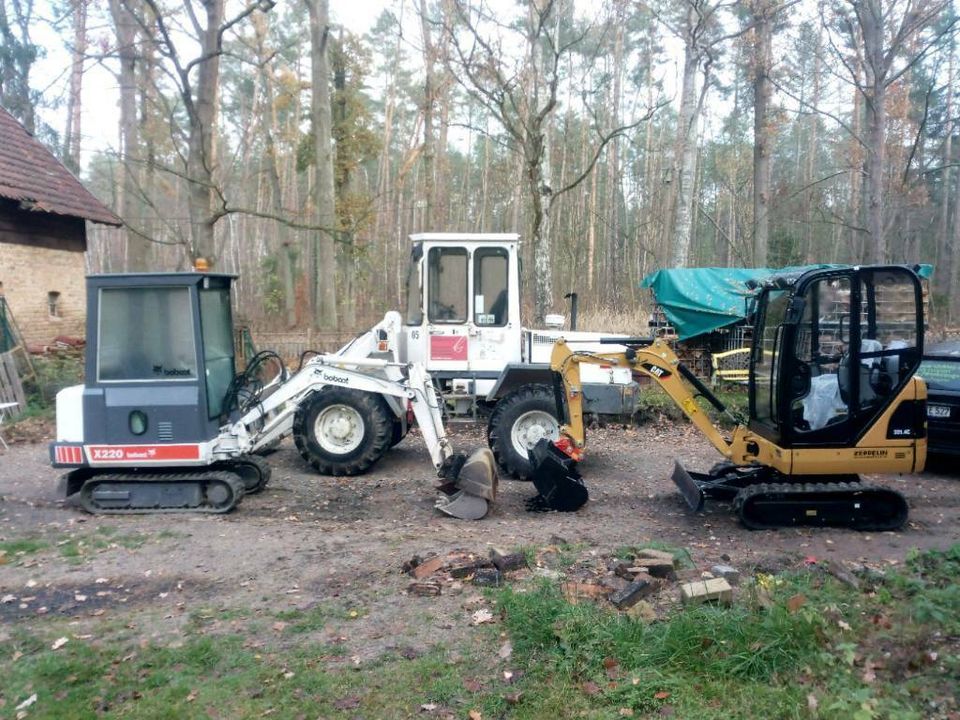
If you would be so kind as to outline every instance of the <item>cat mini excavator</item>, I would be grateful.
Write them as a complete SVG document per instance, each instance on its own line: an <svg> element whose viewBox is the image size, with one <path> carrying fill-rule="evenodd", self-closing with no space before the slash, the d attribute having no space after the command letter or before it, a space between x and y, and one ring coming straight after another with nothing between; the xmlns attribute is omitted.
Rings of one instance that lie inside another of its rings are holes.
<svg viewBox="0 0 960 720"><path fill-rule="evenodd" d="M754 288L754 327L749 372L749 418L732 413L679 359L664 340L648 338L617 339L628 350L617 353L574 352L564 341L557 341L552 356L558 407L565 421L558 441L543 440L534 448L535 470L532 479L539 493L533 505L560 510L574 510L586 503L588 495L576 466L584 450L584 424L578 371L584 363L630 368L635 378L649 378L660 386L725 458L707 473L688 472L678 461L672 476L692 510L701 510L707 497L730 501L744 524L753 529L795 525L834 525L866 530L896 529L906 521L908 510L904 496L892 489L860 482L859 474L920 472L926 460L926 384L915 373L921 361L924 324L921 286L914 269L904 266L864 266L844 268L824 268L772 277ZM733 420L733 430L726 434L709 419L698 397Z"/></svg>
<svg viewBox="0 0 960 720"><path fill-rule="evenodd" d="M200 272L98 275L87 277L87 346L84 384L61 390L56 397L57 440L49 445L53 467L66 469L66 494L92 513L228 512L246 495L262 490L270 477L270 466L256 454L292 434L303 458L324 475L361 475L403 436L415 417L442 485L437 509L460 519L480 519L496 496L497 472L492 452L486 447L468 457L454 452L445 434L440 402L430 376L420 364L397 361L386 325L401 323L397 312L350 344L354 354L315 355L290 375L277 354L267 351L253 357L243 372L236 374L231 306L231 275ZM273 377L263 371L272 363L276 367Z"/></svg>

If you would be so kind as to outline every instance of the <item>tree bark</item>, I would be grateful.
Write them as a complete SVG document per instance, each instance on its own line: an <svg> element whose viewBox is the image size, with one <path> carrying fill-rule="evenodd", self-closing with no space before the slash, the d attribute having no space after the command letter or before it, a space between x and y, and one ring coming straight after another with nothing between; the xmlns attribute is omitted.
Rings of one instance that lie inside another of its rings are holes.
<svg viewBox="0 0 960 720"><path fill-rule="evenodd" d="M73 45L71 49L71 69L68 93L67 122L63 140L63 156L65 165L77 175L80 171L80 158L82 131L81 124L82 112L82 83L87 44L87 0L73 0Z"/></svg>
<svg viewBox="0 0 960 720"><path fill-rule="evenodd" d="M753 190L753 262L758 267L766 267L769 242L769 209L771 176L770 159L771 134L769 124L769 105L772 91L770 77L772 61L772 18L775 8L770 0L754 0L752 7L752 16L754 27L753 79L754 109Z"/></svg>
<svg viewBox="0 0 960 720"><path fill-rule="evenodd" d="M311 58L311 113L314 137L316 176L314 187L314 203L317 223L321 229L314 234L316 264L313 291L316 312L314 320L321 328L332 329L337 328L335 231L336 225L334 172L332 142L332 112L330 98L330 76L328 58L328 46L330 33L328 0L305 0L310 18Z"/></svg>
<svg viewBox="0 0 960 720"><path fill-rule="evenodd" d="M125 268L130 271L143 271L149 269L150 259L150 247L148 241L131 228L138 223L134 220L140 206L136 178L136 161L138 153L137 82L136 74L137 54L136 42L137 28L130 4L133 0L110 0L110 8L116 31L119 66L120 114L120 156L122 160L119 170L121 174L118 185L120 190L119 214L127 225L127 240L128 250Z"/></svg>

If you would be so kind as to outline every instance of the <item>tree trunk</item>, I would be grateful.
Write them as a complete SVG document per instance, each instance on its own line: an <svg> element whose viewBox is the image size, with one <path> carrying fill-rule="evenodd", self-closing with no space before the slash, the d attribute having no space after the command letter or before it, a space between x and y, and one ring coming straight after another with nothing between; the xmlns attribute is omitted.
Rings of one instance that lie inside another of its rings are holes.
<svg viewBox="0 0 960 720"><path fill-rule="evenodd" d="M82 90L82 84L87 41L87 0L73 0L74 28L70 80L68 94L67 123L63 141L63 159L68 168L79 175L80 169Z"/></svg>
<svg viewBox="0 0 960 720"><path fill-rule="evenodd" d="M336 285L336 258L334 233L336 226L333 154L331 138L332 130L332 114L330 96L328 53L328 44L330 30L328 0L305 0L310 17L311 59L311 113L313 126L316 179L314 186L314 201L317 224L321 227L313 239L316 249L316 260L314 293L316 312L314 320L321 328L332 329L337 328Z"/></svg>
<svg viewBox="0 0 960 720"><path fill-rule="evenodd" d="M692 228L692 207L694 199L693 190L696 168L696 146L698 131L698 108L696 88L696 79L699 63L699 56L692 36L693 10L691 6L688 10L688 30L686 37L680 108L676 149L674 183L676 183L673 219L670 235L672 239L672 266L680 268L687 266L689 262Z"/></svg>
<svg viewBox="0 0 960 720"><path fill-rule="evenodd" d="M111 0L110 8L116 30L119 63L120 115L120 155L123 161L120 167L121 177L119 184L120 191L119 214L127 225L127 238L128 250L125 268L130 271L143 271L149 269L150 246L147 240L131 229L130 225L140 206L136 181L137 174L135 162L138 146L137 91L136 66L137 60L136 35L136 23L129 6L130 0Z"/></svg>
<svg viewBox="0 0 960 720"><path fill-rule="evenodd" d="M422 2L420 9L420 17L423 46L424 74L424 95L422 111L423 117L423 147L422 158L424 178L424 200L425 206L420 230L437 227L434 216L435 202L435 144L434 133L435 79L434 63L435 55L430 30L430 21L428 17L428 2Z"/></svg>
<svg viewBox="0 0 960 720"><path fill-rule="evenodd" d="M753 198L753 262L758 267L766 267L769 242L769 208L771 175L770 162L770 149L771 141L768 114L771 92L770 70L772 61L772 15L774 9L770 0L754 0L753 9L754 35L754 75L753 79L754 103Z"/></svg>

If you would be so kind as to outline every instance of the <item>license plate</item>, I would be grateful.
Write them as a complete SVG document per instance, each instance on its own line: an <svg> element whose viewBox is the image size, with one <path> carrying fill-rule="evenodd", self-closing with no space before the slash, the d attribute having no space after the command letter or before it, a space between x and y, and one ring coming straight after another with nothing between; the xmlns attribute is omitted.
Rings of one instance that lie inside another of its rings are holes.
<svg viewBox="0 0 960 720"><path fill-rule="evenodd" d="M928 405L927 410L927 416L933 418L949 418L951 414L951 410L950 406L936 405Z"/></svg>

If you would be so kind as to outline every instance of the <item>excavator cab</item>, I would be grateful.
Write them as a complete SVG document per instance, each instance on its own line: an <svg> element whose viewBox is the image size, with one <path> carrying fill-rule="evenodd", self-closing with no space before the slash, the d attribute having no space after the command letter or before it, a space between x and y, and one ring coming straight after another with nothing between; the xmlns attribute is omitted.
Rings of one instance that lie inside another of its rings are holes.
<svg viewBox="0 0 960 720"><path fill-rule="evenodd" d="M763 283L757 296L749 387L749 429L779 447L793 449L855 446L893 404L919 367L922 355L923 329L922 290L916 273L904 266L876 266L816 270L775 277ZM924 434L925 416L921 402L900 403L885 428L888 439L914 438Z"/></svg>

